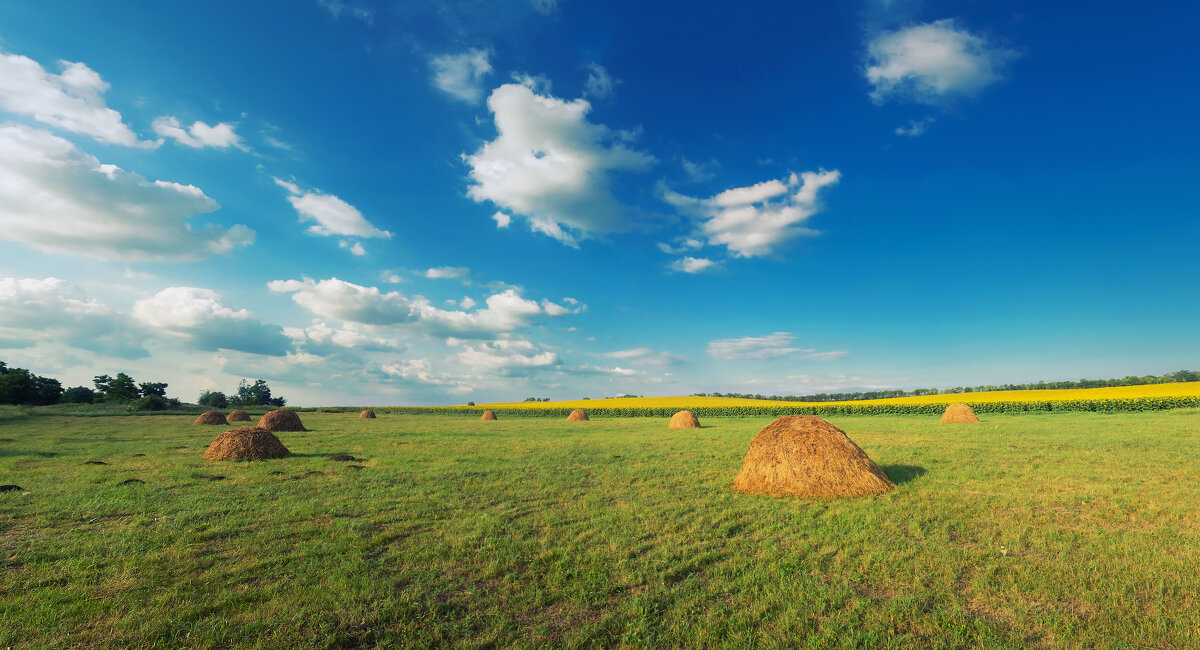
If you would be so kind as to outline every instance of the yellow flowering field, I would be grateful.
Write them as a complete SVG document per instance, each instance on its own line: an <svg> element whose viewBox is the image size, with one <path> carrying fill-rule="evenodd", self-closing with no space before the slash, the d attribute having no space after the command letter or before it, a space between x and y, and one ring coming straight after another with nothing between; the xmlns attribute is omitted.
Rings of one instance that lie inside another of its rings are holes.
<svg viewBox="0 0 1200 650"><path fill-rule="evenodd" d="M1200 382L1176 382L1170 383L1104 388L1079 389L996 391L947 394L868 400L833 402L800 402L738 398L680 396L613 398L541 402L510 402L475 404L474 409L505 409L622 408L681 408L755 406L865 405L944 404L959 402L982 403L997 402L1070 401L1181 397L1200 397ZM465 408L465 404L445 408Z"/></svg>

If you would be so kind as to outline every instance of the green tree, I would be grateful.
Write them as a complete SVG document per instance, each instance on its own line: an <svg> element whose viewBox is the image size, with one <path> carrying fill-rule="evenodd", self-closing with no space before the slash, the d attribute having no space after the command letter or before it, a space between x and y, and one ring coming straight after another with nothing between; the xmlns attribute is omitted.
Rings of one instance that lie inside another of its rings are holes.
<svg viewBox="0 0 1200 650"><path fill-rule="evenodd" d="M94 390L83 386L79 386L66 389L60 399L60 403L93 403L96 399L96 394Z"/></svg>
<svg viewBox="0 0 1200 650"><path fill-rule="evenodd" d="M118 373L118 375L109 382L105 391L105 401L112 403L127 403L131 402L139 396L137 385L132 377L124 373Z"/></svg>
<svg viewBox="0 0 1200 650"><path fill-rule="evenodd" d="M206 390L200 394L196 404L216 409L222 409L227 408L229 403L226 395L222 392L218 391Z"/></svg>
<svg viewBox="0 0 1200 650"><path fill-rule="evenodd" d="M138 383L140 395L144 397L152 396L165 397L166 389L168 384L161 382L143 382L145 383Z"/></svg>
<svg viewBox="0 0 1200 650"><path fill-rule="evenodd" d="M7 366L5 362L0 362L0 403L17 404L44 405L57 403L63 392L61 383L56 379L35 375L26 369Z"/></svg>

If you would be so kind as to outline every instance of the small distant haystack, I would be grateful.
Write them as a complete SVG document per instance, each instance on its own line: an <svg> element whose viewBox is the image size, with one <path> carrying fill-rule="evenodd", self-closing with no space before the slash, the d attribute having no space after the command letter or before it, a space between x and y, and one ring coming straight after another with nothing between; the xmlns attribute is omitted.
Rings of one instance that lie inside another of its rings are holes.
<svg viewBox="0 0 1200 650"><path fill-rule="evenodd" d="M941 423L979 423L980 421L975 414L971 407L962 403L955 403L948 406L941 418Z"/></svg>
<svg viewBox="0 0 1200 650"><path fill-rule="evenodd" d="M567 421L589 421L588 414L582 409L576 409L567 417Z"/></svg>
<svg viewBox="0 0 1200 650"><path fill-rule="evenodd" d="M375 413L370 409L366 409L361 412L359 416L360 419L376 419Z"/></svg>
<svg viewBox="0 0 1200 650"><path fill-rule="evenodd" d="M223 432L217 437L204 453L204 458L208 460L241 460L246 461L285 457L291 454L273 433L260 427L240 427Z"/></svg>
<svg viewBox="0 0 1200 650"><path fill-rule="evenodd" d="M283 431L287 432L298 431L308 431L303 425L298 415L293 411L285 409L280 409L267 412L259 421L258 427L271 431Z"/></svg>
<svg viewBox="0 0 1200 650"><path fill-rule="evenodd" d="M701 428L698 418L690 411L684 410L676 413L671 417L668 429L688 429Z"/></svg>
<svg viewBox="0 0 1200 650"><path fill-rule="evenodd" d="M194 421L193 425L227 425L228 423L224 414L217 411L209 411L203 413Z"/></svg>
<svg viewBox="0 0 1200 650"><path fill-rule="evenodd" d="M243 410L234 410L227 415L227 419L229 423L243 421L249 422L250 420L249 414Z"/></svg>
<svg viewBox="0 0 1200 650"><path fill-rule="evenodd" d="M835 498L881 494L893 489L894 485L874 462L841 430L818 416L782 416L760 431L752 442L740 472L733 482L733 487L741 492L809 498Z"/></svg>
<svg viewBox="0 0 1200 650"><path fill-rule="evenodd" d="M498 419L494 411L490 410L483 411L481 418L482 421L494 421Z"/></svg>

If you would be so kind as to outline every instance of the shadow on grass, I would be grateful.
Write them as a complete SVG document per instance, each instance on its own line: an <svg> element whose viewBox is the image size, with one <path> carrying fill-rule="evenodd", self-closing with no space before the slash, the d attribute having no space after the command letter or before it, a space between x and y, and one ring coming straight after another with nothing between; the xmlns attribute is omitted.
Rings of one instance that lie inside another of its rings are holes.
<svg viewBox="0 0 1200 650"><path fill-rule="evenodd" d="M58 454L54 452L50 452L28 451L16 449L6 449L0 448L0 457L33 456L44 458L50 458L58 456Z"/></svg>
<svg viewBox="0 0 1200 650"><path fill-rule="evenodd" d="M891 481L898 485L910 482L927 473L927 470L923 467L907 465L885 465L880 467Z"/></svg>

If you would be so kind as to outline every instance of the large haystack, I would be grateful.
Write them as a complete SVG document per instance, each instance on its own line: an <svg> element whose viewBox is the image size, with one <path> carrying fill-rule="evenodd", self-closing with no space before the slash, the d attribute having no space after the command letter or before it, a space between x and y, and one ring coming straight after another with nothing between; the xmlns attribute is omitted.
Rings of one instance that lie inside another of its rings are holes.
<svg viewBox="0 0 1200 650"><path fill-rule="evenodd" d="M290 455L289 451L274 434L265 429L257 427L239 427L222 433L210 444L203 457L208 460L259 460L271 458L281 458Z"/></svg>
<svg viewBox="0 0 1200 650"><path fill-rule="evenodd" d="M271 431L308 431L303 425L298 415L293 411L285 409L280 409L267 412L259 421L258 427Z"/></svg>
<svg viewBox="0 0 1200 650"><path fill-rule="evenodd" d="M359 416L360 419L376 419L375 413L370 409L366 409L361 412Z"/></svg>
<svg viewBox="0 0 1200 650"><path fill-rule="evenodd" d="M224 414L217 411L209 411L203 413L197 417L193 424L194 425L227 425L228 423Z"/></svg>
<svg viewBox="0 0 1200 650"><path fill-rule="evenodd" d="M248 422L251 421L248 413L244 410L235 410L226 415L227 419L229 423L244 421Z"/></svg>
<svg viewBox="0 0 1200 650"><path fill-rule="evenodd" d="M980 421L975 414L971 407L962 403L955 403L948 406L941 417L941 423L979 423Z"/></svg>
<svg viewBox="0 0 1200 650"><path fill-rule="evenodd" d="M808 498L833 498L882 494L895 486L874 462L841 430L818 416L782 416L760 431L752 442L740 472L734 480L733 487L739 491L777 496L794 496Z"/></svg>
<svg viewBox="0 0 1200 650"><path fill-rule="evenodd" d="M671 429L688 429L701 428L698 418L690 411L684 410L676 413L671 417L668 428Z"/></svg>
<svg viewBox="0 0 1200 650"><path fill-rule="evenodd" d="M588 421L589 419L588 414L582 409L576 409L567 417L567 421Z"/></svg>
<svg viewBox="0 0 1200 650"><path fill-rule="evenodd" d="M483 411L481 418L482 421L494 421L498 419L494 411L490 410Z"/></svg>

